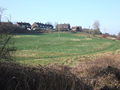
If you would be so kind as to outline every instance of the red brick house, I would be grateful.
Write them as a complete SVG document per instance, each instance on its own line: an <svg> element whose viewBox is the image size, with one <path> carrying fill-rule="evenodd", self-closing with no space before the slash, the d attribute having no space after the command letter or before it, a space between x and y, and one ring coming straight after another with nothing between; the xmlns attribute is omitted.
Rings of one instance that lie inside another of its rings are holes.
<svg viewBox="0 0 120 90"><path fill-rule="evenodd" d="M69 31L70 29L70 24L57 24L56 26L56 30L61 31Z"/></svg>
<svg viewBox="0 0 120 90"><path fill-rule="evenodd" d="M53 25L49 24L45 24L36 22L34 24L33 22L32 29L32 30L41 29L42 30L46 30L53 29Z"/></svg>

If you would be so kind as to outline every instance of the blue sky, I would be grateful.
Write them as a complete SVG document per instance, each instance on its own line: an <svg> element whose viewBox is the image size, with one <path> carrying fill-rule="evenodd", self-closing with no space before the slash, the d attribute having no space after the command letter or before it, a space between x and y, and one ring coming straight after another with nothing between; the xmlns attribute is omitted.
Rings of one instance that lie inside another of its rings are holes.
<svg viewBox="0 0 120 90"><path fill-rule="evenodd" d="M3 21L6 21L8 17L9 20L11 15L11 21L14 22L20 21L25 22L30 22L31 24L35 22L44 22L42 23L51 22L52 24L59 23L69 23L72 25L70 26L79 25L83 27L83 28L86 27L86 28L91 27L92 29L92 25L97 19L100 23L102 32L107 32L113 34L118 34L116 33L120 32L120 0L0 0L0 7L7 8L7 9L4 13Z"/></svg>

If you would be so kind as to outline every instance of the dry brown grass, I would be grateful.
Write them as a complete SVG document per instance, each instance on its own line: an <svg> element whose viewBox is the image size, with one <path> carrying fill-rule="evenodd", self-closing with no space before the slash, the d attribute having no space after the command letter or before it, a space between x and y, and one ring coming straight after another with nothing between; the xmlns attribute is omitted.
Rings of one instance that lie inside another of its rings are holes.
<svg viewBox="0 0 120 90"><path fill-rule="evenodd" d="M85 58L89 60L85 60L81 62L75 67L63 66L56 63L57 64L53 64L45 66L35 66L37 67L29 66L24 66L16 63L6 62L0 62L0 89L3 90L120 90L120 55L118 54L116 55L110 54L108 55L99 57L92 60L88 58Z"/></svg>
<svg viewBox="0 0 120 90"><path fill-rule="evenodd" d="M100 57L94 60L90 60L82 62L77 66L72 69L72 71L75 75L76 73L76 76L81 77L84 82L92 86L93 86L94 90L120 90L120 55L109 55L111 56L106 56ZM108 88L110 89L105 89Z"/></svg>
<svg viewBox="0 0 120 90"><path fill-rule="evenodd" d="M79 79L73 74L65 67L61 66L57 66L51 67L53 66L45 67L40 66L38 67L29 67L20 65L15 63L7 62L1 62L0 65L0 90L92 90L91 87L90 87L86 85Z"/></svg>

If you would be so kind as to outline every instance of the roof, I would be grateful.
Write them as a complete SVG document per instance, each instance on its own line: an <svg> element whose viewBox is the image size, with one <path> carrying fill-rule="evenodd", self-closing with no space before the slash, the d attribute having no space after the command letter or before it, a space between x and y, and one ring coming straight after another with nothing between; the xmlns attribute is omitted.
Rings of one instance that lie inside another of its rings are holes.
<svg viewBox="0 0 120 90"><path fill-rule="evenodd" d="M17 24L22 25L26 25L31 26L30 23L22 22L17 22Z"/></svg>
<svg viewBox="0 0 120 90"><path fill-rule="evenodd" d="M53 25L49 24L45 24L37 22L36 22L33 24L37 24L38 26L42 25L51 27L52 26L53 28Z"/></svg>

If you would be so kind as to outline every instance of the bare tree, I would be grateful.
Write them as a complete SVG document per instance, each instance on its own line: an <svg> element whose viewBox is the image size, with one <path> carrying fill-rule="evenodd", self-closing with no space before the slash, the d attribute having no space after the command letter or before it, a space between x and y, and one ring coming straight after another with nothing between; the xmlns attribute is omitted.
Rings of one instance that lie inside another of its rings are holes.
<svg viewBox="0 0 120 90"><path fill-rule="evenodd" d="M50 21L46 22L45 24L49 24L52 25L52 22L48 22Z"/></svg>
<svg viewBox="0 0 120 90"><path fill-rule="evenodd" d="M101 34L100 29L100 23L97 19L93 24L93 34Z"/></svg>
<svg viewBox="0 0 120 90"><path fill-rule="evenodd" d="M2 21L2 17L4 12L6 9L1 7L0 8L0 23Z"/></svg>
<svg viewBox="0 0 120 90"><path fill-rule="evenodd" d="M58 26L57 28L58 22L55 22L54 26L56 31L58 31Z"/></svg>
<svg viewBox="0 0 120 90"><path fill-rule="evenodd" d="M1 8L0 6L0 60L12 60L12 55L11 55L13 50L14 52L15 50L14 46L13 48L12 45L12 40L13 34L12 33L16 28L12 23L8 22L2 22L2 20L3 14L6 9L5 8Z"/></svg>
<svg viewBox="0 0 120 90"><path fill-rule="evenodd" d="M117 36L117 39L120 40L120 31Z"/></svg>
<svg viewBox="0 0 120 90"><path fill-rule="evenodd" d="M100 28L100 23L97 19L93 24L93 29L95 30L99 30Z"/></svg>

